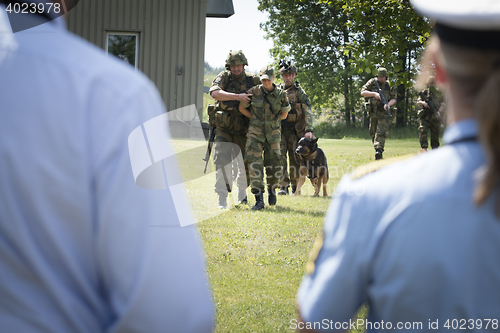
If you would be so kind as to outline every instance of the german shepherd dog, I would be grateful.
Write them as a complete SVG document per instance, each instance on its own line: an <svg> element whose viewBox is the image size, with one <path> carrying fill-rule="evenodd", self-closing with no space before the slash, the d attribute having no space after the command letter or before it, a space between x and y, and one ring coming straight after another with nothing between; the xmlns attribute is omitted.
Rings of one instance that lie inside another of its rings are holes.
<svg viewBox="0 0 500 333"><path fill-rule="evenodd" d="M322 150L317 145L318 138L314 139L303 137L298 141L298 145L295 153L295 157L300 166L299 171L299 178L296 190L294 195L300 195L300 191L305 182L306 175L310 179L311 183L315 188L314 196L318 196L321 186L323 189L323 196L327 196L327 192L326 185L329 179L329 175L326 156Z"/></svg>

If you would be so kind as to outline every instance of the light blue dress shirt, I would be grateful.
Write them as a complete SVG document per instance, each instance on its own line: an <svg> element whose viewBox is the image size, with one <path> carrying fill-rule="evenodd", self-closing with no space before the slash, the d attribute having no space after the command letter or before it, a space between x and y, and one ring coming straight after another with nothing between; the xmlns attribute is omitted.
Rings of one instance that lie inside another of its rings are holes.
<svg viewBox="0 0 500 333"><path fill-rule="evenodd" d="M213 306L204 266L203 253L196 227L181 228L169 190L150 190L141 188L135 184L128 151L128 136L137 126L165 112L163 103L153 84L142 74L65 30L58 20L15 34L5 32L8 26L4 8L0 6L0 331L8 333L57 332L63 333L104 332L211 332L213 327Z"/></svg>
<svg viewBox="0 0 500 333"><path fill-rule="evenodd" d="M317 330L334 331L353 317L360 306L366 302L369 306L369 318L365 321L372 325L363 327L369 331L429 331L429 325L438 325L438 332L451 331L465 322L476 331L484 330L489 319L489 330L498 332L500 316L500 220L495 217L492 197L484 206L475 207L472 197L476 184L476 174L485 161L485 156L479 142L471 139L477 135L477 123L471 119L449 125L444 136L446 146L388 166L355 180L346 175L339 185L325 220L323 246L318 255L314 274L305 277L298 293L298 303L305 322L325 324L316 326ZM422 328L406 323L422 323ZM388 321L392 329L387 329Z"/></svg>

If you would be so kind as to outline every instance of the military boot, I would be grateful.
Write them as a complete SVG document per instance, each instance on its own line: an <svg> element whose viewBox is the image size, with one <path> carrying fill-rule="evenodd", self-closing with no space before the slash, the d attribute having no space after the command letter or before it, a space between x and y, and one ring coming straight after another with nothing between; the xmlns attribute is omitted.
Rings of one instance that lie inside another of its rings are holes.
<svg viewBox="0 0 500 333"><path fill-rule="evenodd" d="M275 191L275 189L271 187L268 187L268 201L269 205L276 205L277 199Z"/></svg>
<svg viewBox="0 0 500 333"><path fill-rule="evenodd" d="M277 195L288 195L289 193L289 191L288 186L283 186L285 187L281 187L279 193L278 191Z"/></svg>
<svg viewBox="0 0 500 333"><path fill-rule="evenodd" d="M248 203L247 198L246 189L241 189L243 190L239 190L238 195L238 202L241 204L246 204Z"/></svg>
<svg viewBox="0 0 500 333"><path fill-rule="evenodd" d="M265 205L263 199L263 194L261 193L262 194L257 194L255 195L256 203L252 210L260 210L264 209Z"/></svg>
<svg viewBox="0 0 500 333"><path fill-rule="evenodd" d="M375 160L379 160L383 158L382 150L380 149L376 149L375 158Z"/></svg>
<svg viewBox="0 0 500 333"><path fill-rule="evenodd" d="M219 199L217 208L222 209L226 208L227 204L227 196L222 194L219 194Z"/></svg>

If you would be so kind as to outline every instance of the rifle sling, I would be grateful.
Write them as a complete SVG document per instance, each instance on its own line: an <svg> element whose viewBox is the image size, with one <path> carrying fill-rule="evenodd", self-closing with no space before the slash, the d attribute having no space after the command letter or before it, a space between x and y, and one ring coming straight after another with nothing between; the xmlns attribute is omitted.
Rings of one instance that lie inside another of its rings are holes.
<svg viewBox="0 0 500 333"><path fill-rule="evenodd" d="M267 97L267 95L262 85L261 86L261 92L263 93L265 101L269 104L271 112L273 113L273 115L277 116L278 114L279 113L275 113L271 103L269 101Z"/></svg>

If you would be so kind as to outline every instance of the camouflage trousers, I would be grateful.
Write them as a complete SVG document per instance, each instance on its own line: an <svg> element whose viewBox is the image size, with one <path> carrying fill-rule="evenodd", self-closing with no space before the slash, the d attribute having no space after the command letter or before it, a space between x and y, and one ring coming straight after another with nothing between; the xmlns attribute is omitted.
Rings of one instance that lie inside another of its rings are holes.
<svg viewBox="0 0 500 333"><path fill-rule="evenodd" d="M370 119L369 132L375 149L380 149L384 151L385 141L389 134L389 130L390 118L385 110L381 111L377 110L378 111L374 113L370 113Z"/></svg>
<svg viewBox="0 0 500 333"><path fill-rule="evenodd" d="M287 129L282 130L281 136L281 140L280 144L282 161L283 167L283 176L280 182L280 187L287 187L291 183L292 188L296 187L299 175L299 165L296 160L295 156L295 152L297 148L297 144L299 139L295 131ZM288 171L287 158L288 154L289 164L290 167Z"/></svg>
<svg viewBox="0 0 500 333"><path fill-rule="evenodd" d="M441 124L439 119L436 115L432 113L426 112L426 110L421 110L418 114L420 119L419 134L419 139L421 148L428 148L428 133L430 130L431 141L431 145L432 149L438 148L440 144L439 145L440 126Z"/></svg>
<svg viewBox="0 0 500 333"><path fill-rule="evenodd" d="M228 192L226 182L232 190L233 181L232 178L232 169L234 161L238 170L237 173L236 183L240 191L241 190L247 189L249 182L248 166L244 161L244 156L246 140L246 134L236 134L216 129L216 132L214 140L214 163L216 167L216 173L215 192L220 195L227 195Z"/></svg>
<svg viewBox="0 0 500 333"><path fill-rule="evenodd" d="M260 194L265 192L264 173L264 166L266 171L266 179L268 187L276 188L282 175L282 166L280 146L280 142L270 143L268 141L262 142L252 137L247 138L246 146L245 161L249 168L249 177L252 194Z"/></svg>

